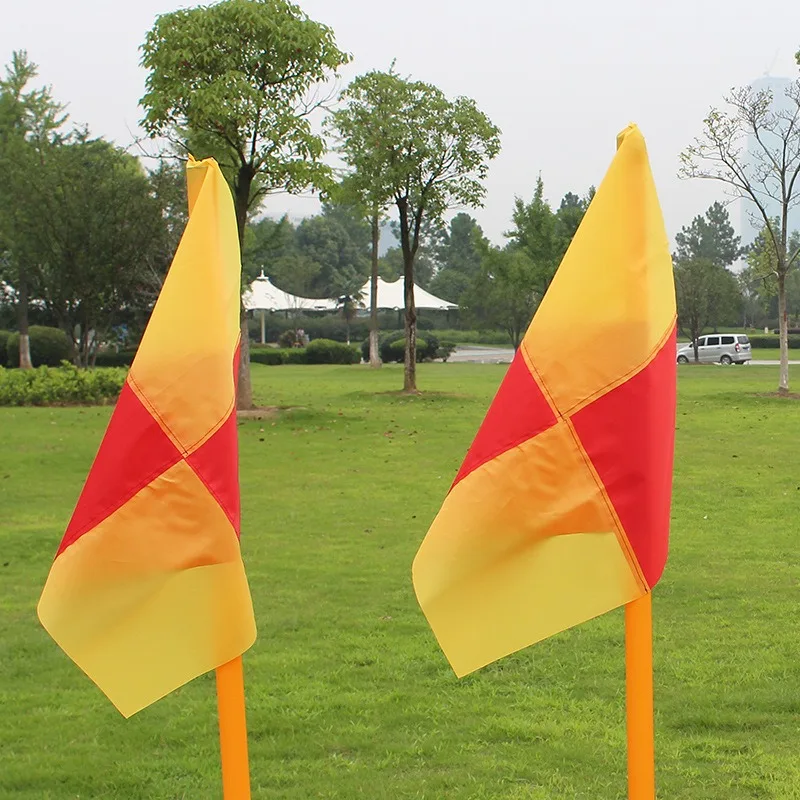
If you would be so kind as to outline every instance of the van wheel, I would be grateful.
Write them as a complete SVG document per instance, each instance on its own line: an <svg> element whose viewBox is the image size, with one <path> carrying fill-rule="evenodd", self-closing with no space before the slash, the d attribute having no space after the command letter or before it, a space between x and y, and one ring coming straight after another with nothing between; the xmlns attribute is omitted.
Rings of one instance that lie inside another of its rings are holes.
<svg viewBox="0 0 800 800"><path fill-rule="evenodd" d="M720 363L724 365L730 365L733 363L731 357L728 355L723 355L720 359Z"/></svg>
<svg viewBox="0 0 800 800"><path fill-rule="evenodd" d="M689 362L688 358L684 355L680 355L679 357L678 355L677 362L680 364L688 364Z"/></svg>

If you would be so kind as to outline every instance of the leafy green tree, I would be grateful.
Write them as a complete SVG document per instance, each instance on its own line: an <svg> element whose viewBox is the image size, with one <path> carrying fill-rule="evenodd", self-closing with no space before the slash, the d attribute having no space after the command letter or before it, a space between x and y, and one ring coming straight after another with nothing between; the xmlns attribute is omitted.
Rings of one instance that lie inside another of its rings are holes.
<svg viewBox="0 0 800 800"><path fill-rule="evenodd" d="M683 264L682 273L683 279L691 289L692 302L695 308L702 304L704 311L703 328L711 325L716 332L719 326L738 318L738 313L742 303L741 293L737 279L727 268L744 252L731 224L727 208L722 203L714 202L703 215L695 217L689 226L685 226L676 235L677 248L674 257L675 264ZM702 300L694 295L702 288L708 293ZM710 272L706 269L710 263L715 269ZM700 273L707 276L708 280L700 280Z"/></svg>
<svg viewBox="0 0 800 800"><path fill-rule="evenodd" d="M379 343L378 308L379 247L381 226L385 219L386 202L382 200L379 186L375 186L375 175L360 173L351 173L336 185L331 193L332 202L346 208L349 214L368 222L370 233L370 281L369 304L370 314L369 337L369 363L373 369L381 366Z"/></svg>
<svg viewBox="0 0 800 800"><path fill-rule="evenodd" d="M771 91L746 87L734 90L725 98L728 110L712 109L704 121L703 132L681 155L681 177L708 179L723 183L732 196L750 203L761 221L774 258L773 271L777 288L780 341L780 366L778 392L786 395L789 390L788 347L788 319L786 299L786 280L800 259L800 249L792 249L787 225L789 211L800 199L800 78L787 86L784 101L778 108L774 105ZM775 205L779 210L777 224L771 210Z"/></svg>
<svg viewBox="0 0 800 800"><path fill-rule="evenodd" d="M460 97L451 101L437 87L423 82L404 79L392 70L388 72L370 72L355 79L343 94L345 106L334 114L333 123L338 135L340 152L345 163L357 173L363 170L373 176L381 201L395 204L399 221L405 296L405 353L404 390L416 392L416 310L414 298L415 261L420 244L423 221L440 219L449 207L480 205L485 193L483 182L488 170L488 162L500 151L499 131L471 99Z"/></svg>
<svg viewBox="0 0 800 800"><path fill-rule="evenodd" d="M216 4L171 12L158 17L142 47L142 64L149 72L141 104L145 110L143 125L150 136L167 136L190 145L196 157L215 156L232 187L242 250L248 216L255 211L265 194L275 191L297 192L327 184L332 172L321 160L325 150L323 138L314 131L310 117L324 100L312 91L351 59L336 46L332 29L309 18L298 6L284 0L224 0ZM247 324L243 308L238 407L252 407Z"/></svg>
<svg viewBox="0 0 800 800"><path fill-rule="evenodd" d="M19 335L20 367L31 368L29 333L29 295L32 288L31 261L37 241L40 212L31 191L32 180L45 161L45 152L58 140L58 131L66 120L62 106L53 99L50 87L33 89L28 86L37 76L37 67L28 57L26 51L15 51L0 86L0 172L3 176L0 191L0 277L14 287Z"/></svg>
<svg viewBox="0 0 800 800"><path fill-rule="evenodd" d="M729 267L743 254L740 237L735 234L727 208L721 202L715 202L708 208L703 216L697 215L688 226L684 226L676 236L677 251L675 255L676 259L700 258L707 259L720 267Z"/></svg>
<svg viewBox="0 0 800 800"><path fill-rule="evenodd" d="M183 164L172 161L161 160L157 168L148 174L152 195L161 211L163 223L161 235L150 253L152 260L149 264L154 301L160 290L163 280L175 254L188 221L188 207L185 169Z"/></svg>
<svg viewBox="0 0 800 800"><path fill-rule="evenodd" d="M526 253L532 268L525 273L530 275L532 282L531 289L541 297L546 292L559 264L562 246L557 229L557 219L544 196L543 180L539 176L532 200L527 204L520 198L516 197L512 217L513 227L505 234L512 246Z"/></svg>
<svg viewBox="0 0 800 800"><path fill-rule="evenodd" d="M512 245L501 249L486 244L480 272L463 297L463 306L467 316L486 326L500 328L506 332L516 350L542 298L540 269L525 249Z"/></svg>
<svg viewBox="0 0 800 800"><path fill-rule="evenodd" d="M362 296L363 278L352 266L343 266L336 271L332 280L332 285L339 309L346 326L346 343L350 345L350 325L355 318L359 309L364 307L364 300Z"/></svg>
<svg viewBox="0 0 800 800"><path fill-rule="evenodd" d="M583 198L569 191L562 199L559 207L555 214L555 227L556 247L558 254L558 262L562 259L579 227L585 213L595 193L595 188L592 186Z"/></svg>
<svg viewBox="0 0 800 800"><path fill-rule="evenodd" d="M314 296L323 297L330 297L334 290L334 276L344 268L351 267L361 278L362 284L368 277L370 266L369 258L370 228L367 222L340 206L325 205L321 214L305 218L297 226L295 235L297 251L320 265L319 275L312 289Z"/></svg>
<svg viewBox="0 0 800 800"><path fill-rule="evenodd" d="M451 218L449 225L442 232L436 245L437 261L439 266L430 284L430 292L447 300L460 304L461 299L480 272L482 255L482 246L486 243L486 238L476 220L464 211Z"/></svg>
<svg viewBox="0 0 800 800"><path fill-rule="evenodd" d="M701 257L689 257L675 261L674 269L676 285L676 298L679 324L682 331L689 336L694 346L694 358L698 363L699 357L697 340L707 325L711 311L711 297L714 291L715 275L720 268L707 258Z"/></svg>
<svg viewBox="0 0 800 800"><path fill-rule="evenodd" d="M48 162L30 186L40 212L37 223L37 244L32 250L33 272L44 302L73 343L74 360L84 367L91 363L99 338L122 320L124 311L139 307L150 297L143 289L152 284L152 265L162 258L166 232L162 207L153 192L150 180L137 159L103 139L91 139L85 132L50 150Z"/></svg>
<svg viewBox="0 0 800 800"><path fill-rule="evenodd" d="M380 277L389 282L393 282L403 275L404 263L402 250L398 247L390 247L379 260L378 267Z"/></svg>
<svg viewBox="0 0 800 800"><path fill-rule="evenodd" d="M293 249L275 258L267 272L268 276L277 287L291 294L301 297L310 297L314 295L314 287L320 284L321 269L319 263L304 253Z"/></svg>
<svg viewBox="0 0 800 800"><path fill-rule="evenodd" d="M243 281L248 284L260 275L261 271L274 280L276 279L275 266L278 261L296 255L295 228L287 215L277 220L266 217L248 225L245 234L245 241L242 255L243 273Z"/></svg>
<svg viewBox="0 0 800 800"><path fill-rule="evenodd" d="M747 253L747 275L758 289L762 302L771 305L778 296L778 259L773 241L766 228L762 228ZM795 293L798 283L794 276L800 276L800 270L793 269L788 272L785 281L785 303L788 323L788 318L793 312L793 308L797 308ZM794 231L789 235L787 247L790 252L800 252L800 231ZM773 228L778 229L780 225L779 220L773 220Z"/></svg>
<svg viewBox="0 0 800 800"><path fill-rule="evenodd" d="M739 289L739 293L742 299L743 327L747 328L748 326L757 327L764 324L767 311L767 296L764 290L764 281L751 266L747 266L736 275L736 279Z"/></svg>

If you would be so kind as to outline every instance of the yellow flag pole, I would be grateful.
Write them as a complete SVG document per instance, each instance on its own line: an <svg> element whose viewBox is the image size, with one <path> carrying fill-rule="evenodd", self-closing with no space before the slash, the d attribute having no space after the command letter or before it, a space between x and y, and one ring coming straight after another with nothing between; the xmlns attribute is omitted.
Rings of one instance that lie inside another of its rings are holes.
<svg viewBox="0 0 800 800"><path fill-rule="evenodd" d="M250 783L242 658L240 656L217 668L216 675L221 758L224 800L251 800Z"/></svg>
<svg viewBox="0 0 800 800"><path fill-rule="evenodd" d="M627 712L628 775L629 800L655 800L655 770L652 641L652 612L651 593L647 592L644 596L626 605L625 610L626 688Z"/></svg>

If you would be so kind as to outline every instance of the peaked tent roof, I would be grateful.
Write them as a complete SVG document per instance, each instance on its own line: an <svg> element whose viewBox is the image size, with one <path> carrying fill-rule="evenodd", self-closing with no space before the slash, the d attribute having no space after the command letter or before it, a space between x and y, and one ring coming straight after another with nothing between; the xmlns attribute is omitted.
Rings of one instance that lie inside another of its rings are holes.
<svg viewBox="0 0 800 800"><path fill-rule="evenodd" d="M404 296L404 283L402 277L393 282L388 282L378 277L378 307L384 309L401 309L405 307ZM430 293L415 283L414 287L415 305L417 309L428 309L445 310L458 308L457 304L449 302ZM370 288L370 281L367 281L362 288L362 295L365 299L367 307L369 306Z"/></svg>
<svg viewBox="0 0 800 800"><path fill-rule="evenodd" d="M251 283L249 289L243 294L244 307L249 310L264 310L275 311L298 310L337 310L337 301L331 299L307 298L294 295L284 291L273 285L269 278L265 277L263 273Z"/></svg>

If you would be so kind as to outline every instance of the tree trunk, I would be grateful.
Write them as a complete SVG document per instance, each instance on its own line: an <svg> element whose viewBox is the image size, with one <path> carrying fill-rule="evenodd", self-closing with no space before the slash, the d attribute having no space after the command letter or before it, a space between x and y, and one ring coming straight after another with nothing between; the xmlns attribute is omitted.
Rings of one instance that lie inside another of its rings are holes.
<svg viewBox="0 0 800 800"><path fill-rule="evenodd" d="M413 261L410 266L404 266L404 286L405 308L404 330L406 342L404 369L404 392L417 393L416 378L416 314L414 298L413 269Z"/></svg>
<svg viewBox="0 0 800 800"><path fill-rule="evenodd" d="M246 310L243 303L240 307L240 351L236 403L239 410L247 410L253 408L253 396L250 365L249 336ZM246 226L251 187L254 175L254 171L250 165L244 165L239 169L234 194L240 255L243 251L244 235Z"/></svg>
<svg viewBox="0 0 800 800"><path fill-rule="evenodd" d="M416 378L416 312L414 298L413 270L415 253L410 238L408 214L408 200L403 198L397 202L400 219L401 249L403 254L404 270L404 302L405 310L404 323L405 345L404 376L404 391L410 393L417 393Z"/></svg>
<svg viewBox="0 0 800 800"><path fill-rule="evenodd" d="M785 284L786 274L784 270L780 268L778 276L778 305L779 327L780 361L779 384L778 393L784 395L789 393L788 344L788 325L786 295L786 289Z"/></svg>
<svg viewBox="0 0 800 800"><path fill-rule="evenodd" d="M33 365L31 360L29 330L28 307L28 293L27 276L23 268L20 267L18 285L18 302L17 307L19 338L19 366L23 369L31 369Z"/></svg>
<svg viewBox="0 0 800 800"><path fill-rule="evenodd" d="M370 300L369 358L371 368L379 368L381 364L379 352L379 345L377 295L379 239L380 235L379 222L379 215L374 213L371 220L372 236L371 269Z"/></svg>

